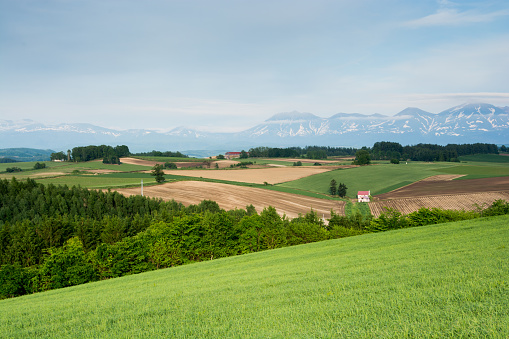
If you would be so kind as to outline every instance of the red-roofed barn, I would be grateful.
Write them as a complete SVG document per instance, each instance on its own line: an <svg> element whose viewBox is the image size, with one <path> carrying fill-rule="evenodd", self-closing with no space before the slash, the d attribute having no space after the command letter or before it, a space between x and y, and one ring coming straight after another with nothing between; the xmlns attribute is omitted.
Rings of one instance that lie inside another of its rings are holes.
<svg viewBox="0 0 509 339"><path fill-rule="evenodd" d="M358 198L358 202L370 202L370 191L358 191L357 198Z"/></svg>

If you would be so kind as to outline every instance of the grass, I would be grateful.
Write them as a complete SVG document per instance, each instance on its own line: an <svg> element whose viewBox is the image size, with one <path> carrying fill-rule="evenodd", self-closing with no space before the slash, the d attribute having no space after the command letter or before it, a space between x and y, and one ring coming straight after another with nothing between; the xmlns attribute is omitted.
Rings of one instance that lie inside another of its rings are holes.
<svg viewBox="0 0 509 339"><path fill-rule="evenodd" d="M492 163L491 166L463 165L456 166L445 169L440 170L441 173L456 174L464 174L465 176L460 178L460 180L471 179L485 178L505 176L509 176L509 167L505 166L492 166Z"/></svg>
<svg viewBox="0 0 509 339"><path fill-rule="evenodd" d="M98 175L71 175L49 178L37 179L36 181L43 184L66 185L70 187L78 185L85 188L98 189L116 188L137 186L141 186L141 181L143 178L144 185L155 184L155 178L149 174L140 173L136 175L126 176Z"/></svg>
<svg viewBox="0 0 509 339"><path fill-rule="evenodd" d="M308 190L316 193L327 194L330 186L330 182L333 178L339 183L345 183L348 189L347 196L351 198L356 197L357 191L366 190L370 190L372 195L381 194L436 174L444 169L453 166L449 163L432 163L410 162L407 164L401 164L397 165L389 164L380 164L347 169L341 169L318 174L300 179L290 182L280 184L279 186L304 190Z"/></svg>
<svg viewBox="0 0 509 339"><path fill-rule="evenodd" d="M498 155L494 154L478 154L476 155L460 156L459 159L460 161L473 162L482 162L499 163L503 163L508 164L509 162L509 156Z"/></svg>
<svg viewBox="0 0 509 339"><path fill-rule="evenodd" d="M366 235L298 246L205 262L57 290L0 301L0 327L4 338L26 338L127 337L132 338L161 337L186 338L194 337L227 338L509 338L509 215Z"/></svg>
<svg viewBox="0 0 509 339"><path fill-rule="evenodd" d="M357 213L361 215L365 218L367 218L371 217L371 211L370 211L368 203L363 202L359 203L352 203L352 201L351 200L347 200L345 206L345 215L347 216L351 216Z"/></svg>
<svg viewBox="0 0 509 339"><path fill-rule="evenodd" d="M211 160L207 158L196 158L188 157L190 158L180 157L169 157L149 156L132 156L133 158L150 161L165 162L203 162L209 160Z"/></svg>

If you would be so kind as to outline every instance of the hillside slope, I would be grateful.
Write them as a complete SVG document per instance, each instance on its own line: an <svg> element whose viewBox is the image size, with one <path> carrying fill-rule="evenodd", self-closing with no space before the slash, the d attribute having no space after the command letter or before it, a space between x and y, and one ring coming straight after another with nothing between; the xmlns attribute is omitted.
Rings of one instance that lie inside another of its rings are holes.
<svg viewBox="0 0 509 339"><path fill-rule="evenodd" d="M371 338L376 337L428 337L443 338L474 337L509 338L509 215L359 236L210 261L22 297L0 301L0 327L4 337L240 337L244 338L337 337Z"/></svg>

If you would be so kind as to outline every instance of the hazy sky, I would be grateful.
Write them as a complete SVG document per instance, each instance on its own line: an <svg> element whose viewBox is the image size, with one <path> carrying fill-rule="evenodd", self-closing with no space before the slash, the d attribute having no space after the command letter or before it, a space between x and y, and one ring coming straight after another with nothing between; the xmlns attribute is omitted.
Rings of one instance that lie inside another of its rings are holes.
<svg viewBox="0 0 509 339"><path fill-rule="evenodd" d="M435 113L465 102L486 102L502 106L509 105L509 4L507 0L448 1L406 0L341 0L331 1L269 0L180 0L0 0L0 119L33 119L44 123L83 122L114 128L147 128L168 130L181 125L204 130L236 131L251 127L276 113L296 110L326 117L341 112L396 114L410 105Z"/></svg>

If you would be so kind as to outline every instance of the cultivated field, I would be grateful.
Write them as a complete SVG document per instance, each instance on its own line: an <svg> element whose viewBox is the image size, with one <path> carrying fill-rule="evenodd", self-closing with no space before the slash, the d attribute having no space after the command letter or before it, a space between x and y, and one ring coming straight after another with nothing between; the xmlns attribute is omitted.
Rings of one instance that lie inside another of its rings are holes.
<svg viewBox="0 0 509 339"><path fill-rule="evenodd" d="M427 196L411 198L400 198L392 200L376 201L369 203L369 207L373 216L377 217L385 211L384 207L393 208L404 214L408 214L416 211L423 207L428 208L436 208L448 210L476 210L479 208L485 208L489 206L495 201L500 199L509 201L509 191L500 191L498 192L490 192L465 194L445 195Z"/></svg>
<svg viewBox="0 0 509 339"><path fill-rule="evenodd" d="M509 177L495 177L493 178L488 178L464 180L423 180L384 194L377 195L377 198L382 199L389 199L413 197L418 197L434 195L445 195L462 194L486 192L509 191Z"/></svg>
<svg viewBox="0 0 509 339"><path fill-rule="evenodd" d="M280 215L286 214L290 218L298 217L299 214L304 214L308 212L312 209L321 217L330 218L330 212L332 208L338 214L344 214L344 201L328 200L281 192L250 187L227 185L229 184L194 181L177 181L179 182L169 183L144 188L144 195L149 197L160 198L167 200L173 199L186 205L197 204L204 200L212 200L217 202L221 208L228 210L238 208L244 209L248 205L252 204L258 212L262 211L264 207L274 206ZM140 187L135 188L125 188L117 189L117 191L127 196L140 194Z"/></svg>
<svg viewBox="0 0 509 339"><path fill-rule="evenodd" d="M210 179L234 181L238 182L263 184L265 182L272 184L276 184L291 181L313 175L330 171L332 168L323 167L307 167L290 167L254 169L236 169L214 170L165 170L166 174L206 178Z"/></svg>
<svg viewBox="0 0 509 339"><path fill-rule="evenodd" d="M509 338L509 216L503 216L364 235L273 250L186 265L19 297L0 301L0 337L11 338L277 338L482 338Z"/></svg>

